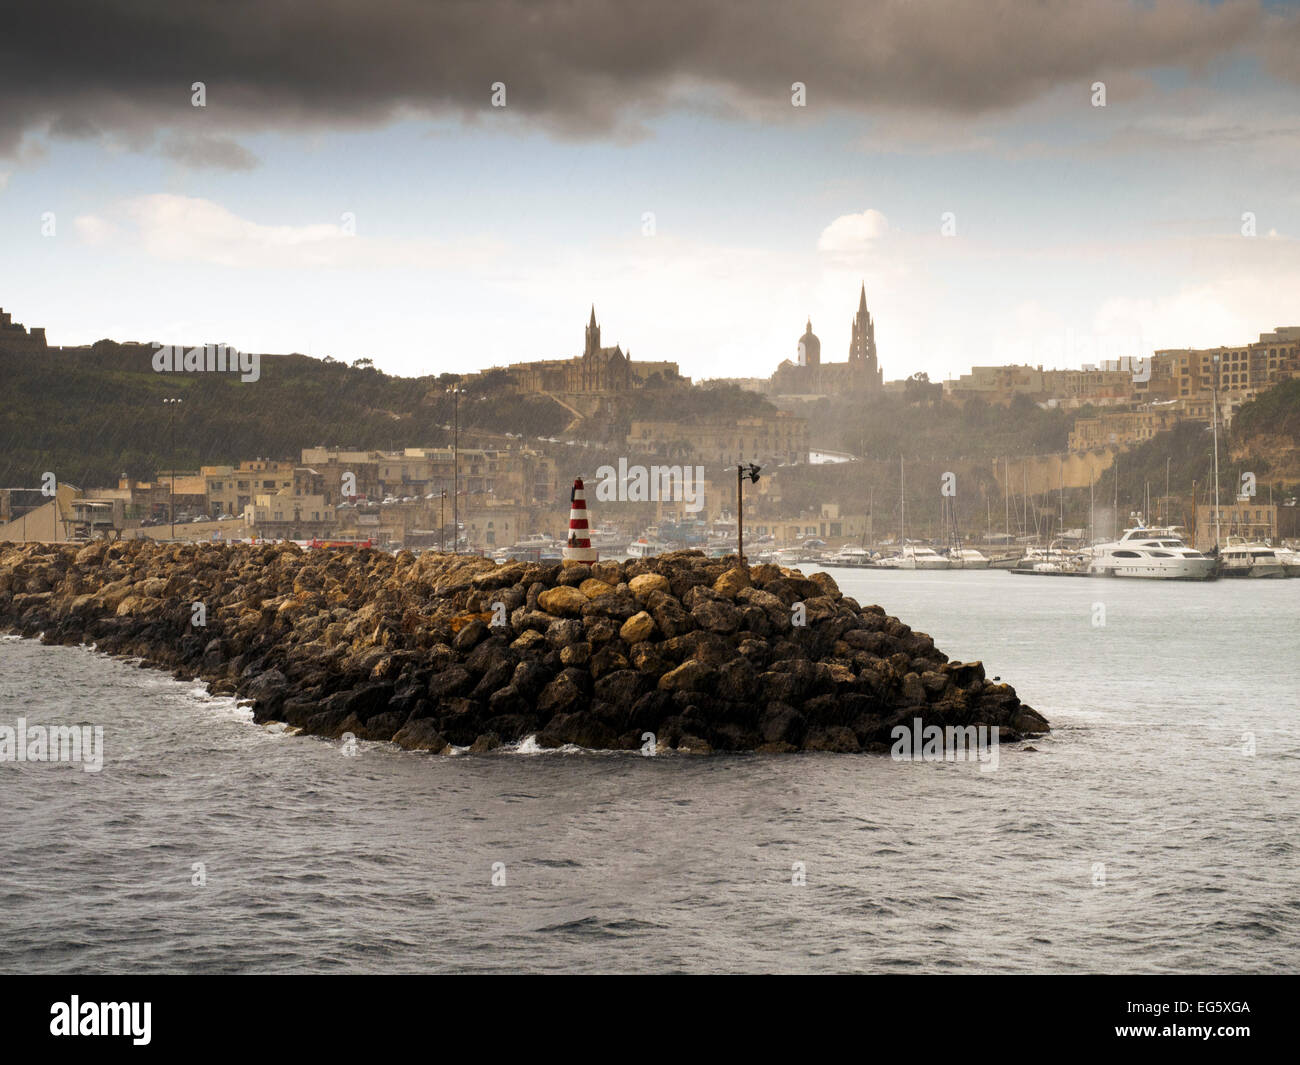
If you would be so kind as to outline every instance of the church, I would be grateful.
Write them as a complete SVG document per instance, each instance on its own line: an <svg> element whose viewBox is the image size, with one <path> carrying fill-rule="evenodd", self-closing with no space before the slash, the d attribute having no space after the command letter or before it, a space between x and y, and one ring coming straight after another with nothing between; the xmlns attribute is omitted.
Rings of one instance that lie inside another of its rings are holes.
<svg viewBox="0 0 1300 1065"><path fill-rule="evenodd" d="M861 289L859 306L853 321L848 361L844 363L825 363L821 361L820 340L813 332L809 319L804 335L799 338L796 361L784 360L772 376L769 391L775 394L796 395L828 395L854 391L880 392L883 387L883 372L878 363L873 319L868 309L864 283Z"/></svg>
<svg viewBox="0 0 1300 1065"><path fill-rule="evenodd" d="M511 364L508 368L517 388L526 392L546 392L554 395L585 396L623 393L642 387L648 378L657 373L667 382L679 376L677 362L632 362L629 352L624 352L620 346L602 347L601 332L593 306L586 329L583 355L567 360L552 360Z"/></svg>

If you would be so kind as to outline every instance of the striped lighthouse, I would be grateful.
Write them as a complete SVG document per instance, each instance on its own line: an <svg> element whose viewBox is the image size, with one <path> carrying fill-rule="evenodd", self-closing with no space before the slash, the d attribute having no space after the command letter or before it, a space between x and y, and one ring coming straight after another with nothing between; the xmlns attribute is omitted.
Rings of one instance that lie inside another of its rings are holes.
<svg viewBox="0 0 1300 1065"><path fill-rule="evenodd" d="M575 479L571 495L571 506L568 539L563 551L564 561L589 562L598 561L598 551L591 547L590 532L583 481L580 477Z"/></svg>

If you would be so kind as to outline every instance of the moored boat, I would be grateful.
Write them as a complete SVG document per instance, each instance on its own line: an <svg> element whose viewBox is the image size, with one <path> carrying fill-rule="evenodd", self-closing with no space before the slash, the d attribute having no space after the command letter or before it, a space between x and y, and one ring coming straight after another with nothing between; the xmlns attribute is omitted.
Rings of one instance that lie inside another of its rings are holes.
<svg viewBox="0 0 1300 1065"><path fill-rule="evenodd" d="M916 544L906 543L898 557L898 568L906 570L946 570L950 568L951 564L948 558L939 554L931 548Z"/></svg>
<svg viewBox="0 0 1300 1065"><path fill-rule="evenodd" d="M1239 542L1231 542L1220 550L1221 576L1233 578L1285 578L1287 573L1285 564L1277 550L1264 543Z"/></svg>
<svg viewBox="0 0 1300 1065"><path fill-rule="evenodd" d="M1094 549L1087 569L1092 576L1181 580L1213 580L1219 575L1219 561L1191 548L1184 540L1177 527L1128 528L1119 540L1098 545Z"/></svg>

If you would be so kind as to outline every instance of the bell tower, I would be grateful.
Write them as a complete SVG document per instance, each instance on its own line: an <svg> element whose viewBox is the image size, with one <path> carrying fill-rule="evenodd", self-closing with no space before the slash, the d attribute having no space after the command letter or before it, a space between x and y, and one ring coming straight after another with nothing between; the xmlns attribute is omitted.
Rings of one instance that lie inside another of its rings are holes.
<svg viewBox="0 0 1300 1065"><path fill-rule="evenodd" d="M594 356L599 354L601 349L600 338L600 328L596 320L593 304L591 311L589 322L586 328L584 352L584 356Z"/></svg>

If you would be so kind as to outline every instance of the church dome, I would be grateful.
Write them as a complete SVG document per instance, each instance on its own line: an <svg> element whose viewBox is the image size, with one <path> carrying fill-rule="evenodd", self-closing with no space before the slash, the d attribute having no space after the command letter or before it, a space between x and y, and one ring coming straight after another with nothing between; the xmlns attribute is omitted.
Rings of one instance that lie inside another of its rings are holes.
<svg viewBox="0 0 1300 1065"><path fill-rule="evenodd" d="M810 319L807 323L805 334L798 340L798 354L797 365L817 366L820 362L820 342L817 336L812 332Z"/></svg>

